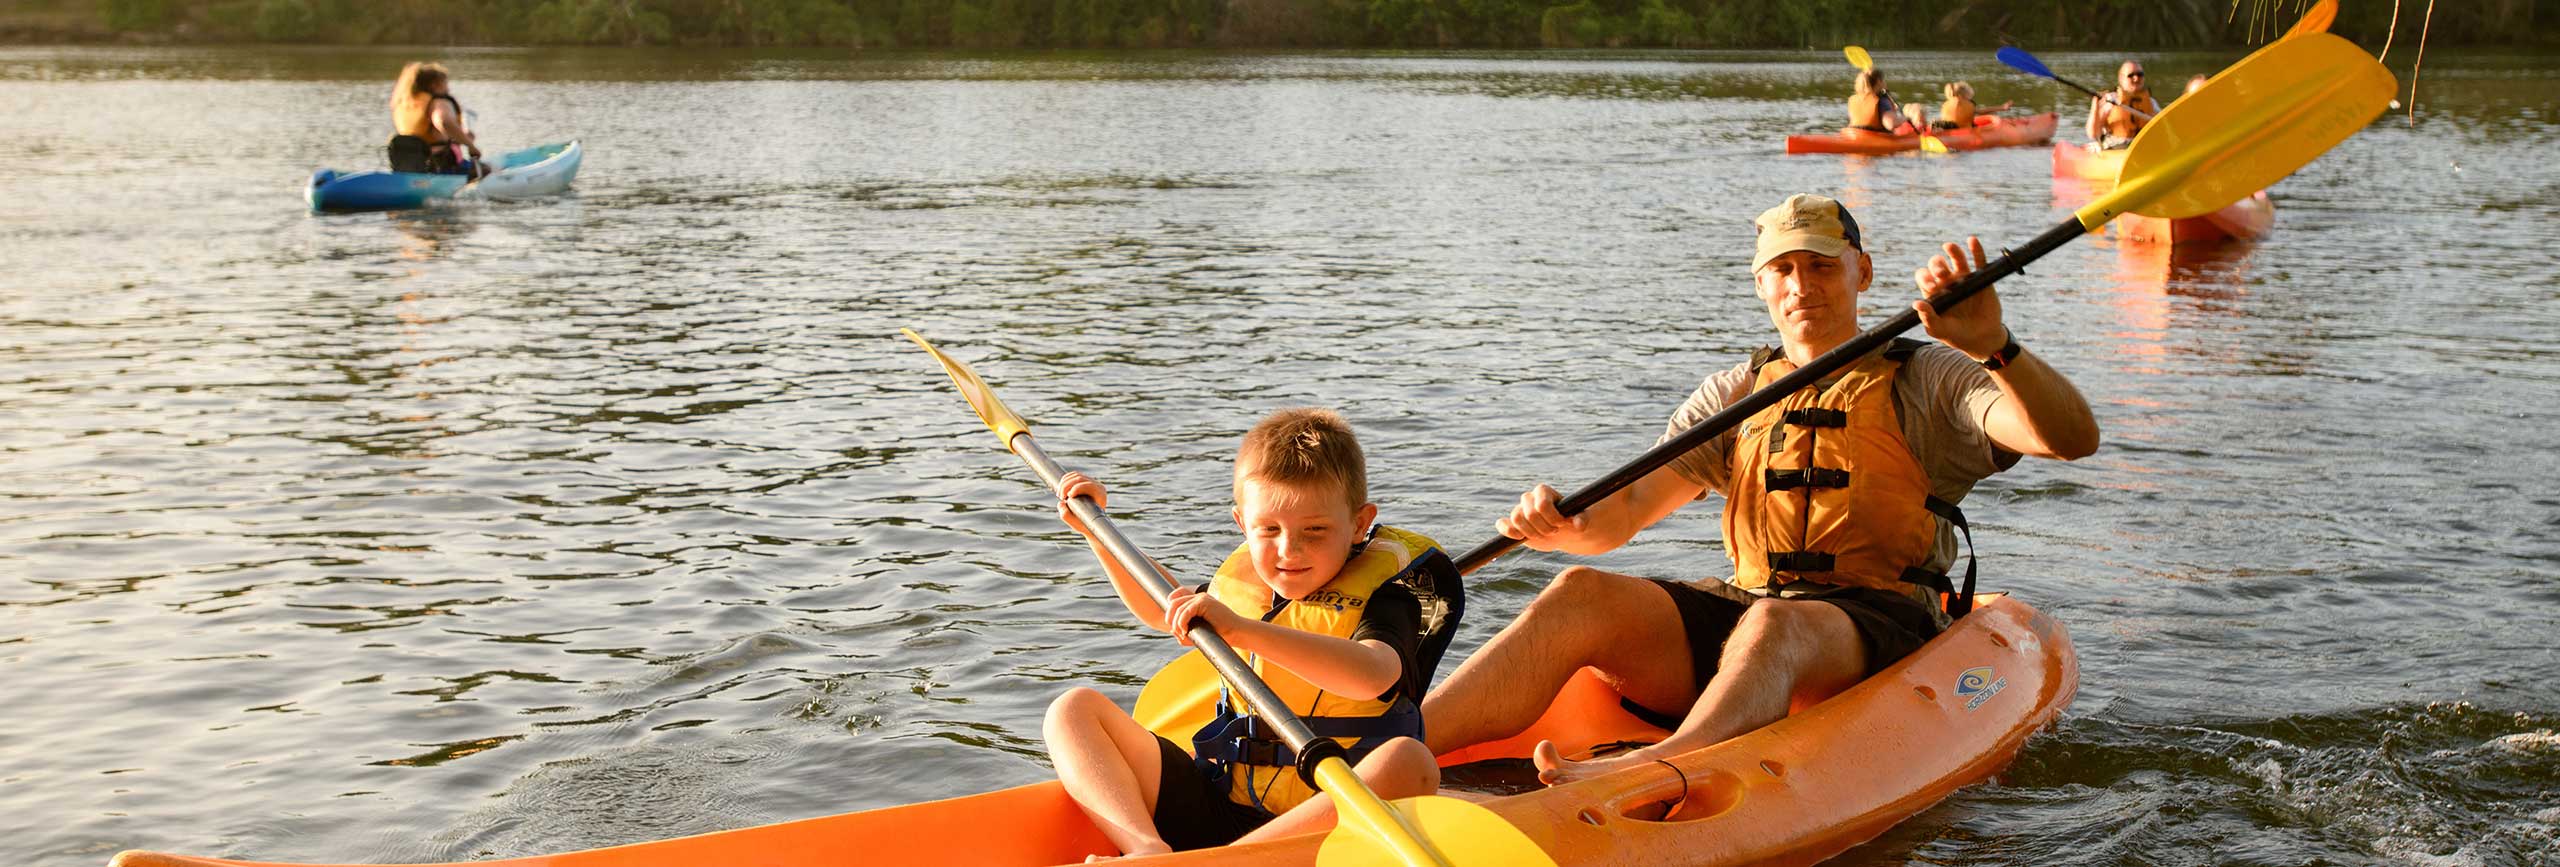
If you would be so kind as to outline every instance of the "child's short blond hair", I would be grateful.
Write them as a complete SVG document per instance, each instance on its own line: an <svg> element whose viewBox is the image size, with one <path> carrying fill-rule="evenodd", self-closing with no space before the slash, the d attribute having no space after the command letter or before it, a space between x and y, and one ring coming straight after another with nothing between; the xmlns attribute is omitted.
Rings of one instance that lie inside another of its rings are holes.
<svg viewBox="0 0 2560 867"><path fill-rule="evenodd" d="M1292 487L1321 482L1338 482L1353 510L1367 503L1365 458L1348 423L1335 411L1316 408L1292 408L1273 412L1247 432L1235 458L1234 483L1239 486L1248 478Z"/></svg>
<svg viewBox="0 0 2560 867"><path fill-rule="evenodd" d="M1944 89L1945 95L1950 98L1958 98L1969 100L1974 98L1974 88L1966 81L1956 81L1946 85Z"/></svg>

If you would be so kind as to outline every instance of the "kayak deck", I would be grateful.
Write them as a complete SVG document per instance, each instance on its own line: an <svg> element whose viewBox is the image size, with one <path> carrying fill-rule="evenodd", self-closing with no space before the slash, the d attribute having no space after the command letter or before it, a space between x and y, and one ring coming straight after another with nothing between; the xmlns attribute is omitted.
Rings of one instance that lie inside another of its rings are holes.
<svg viewBox="0 0 2560 867"><path fill-rule="evenodd" d="M583 159L581 143L575 140L526 148L504 154L491 161L494 172L476 182L463 175L378 171L342 173L327 168L315 172L305 192L311 210L327 212L411 209L442 201L477 198L508 200L554 195L565 192L574 181Z"/></svg>
<svg viewBox="0 0 2560 867"><path fill-rule="evenodd" d="M1972 128L1929 133L1952 151L1976 150L1994 147L2033 145L2050 140L2058 121L2056 113L2048 112L2023 118L1977 117ZM1788 136L1786 140L1786 154L1824 153L1880 155L1918 150L1923 147L1922 134L1898 135L1855 128L1843 128L1839 132Z"/></svg>
<svg viewBox="0 0 2560 867"><path fill-rule="evenodd" d="M2077 688L2077 660L2061 623L2013 599L1994 596L1918 652L1871 679L1759 731L1673 759L1587 780L1484 801L1483 805L1521 830L1560 864L1807 864L1843 852L2009 764L2028 737L2061 714ZM1054 780L977 795L581 852L482 862L476 867L769 867L890 863L1059 864L1114 851ZM1588 669L1562 690L1539 723L1520 735L1443 755L1443 765L1525 757L1538 739L1551 739L1570 756L1613 741L1654 741L1664 733L1631 717ZM1143 864L1314 864L1324 836L1314 835L1132 860ZM270 863L129 851L116 856L113 867L274 867Z"/></svg>
<svg viewBox="0 0 2560 867"><path fill-rule="evenodd" d="M2231 239L2254 240L2271 230L2274 218L2274 204L2263 190L2207 215L2172 219L2125 213L2112 221L2118 237L2134 243L2181 244ZM2059 181L2081 181L2100 191L2113 185L2124 164L2125 149L2094 151L2079 145L2057 142L2053 147L2053 176Z"/></svg>

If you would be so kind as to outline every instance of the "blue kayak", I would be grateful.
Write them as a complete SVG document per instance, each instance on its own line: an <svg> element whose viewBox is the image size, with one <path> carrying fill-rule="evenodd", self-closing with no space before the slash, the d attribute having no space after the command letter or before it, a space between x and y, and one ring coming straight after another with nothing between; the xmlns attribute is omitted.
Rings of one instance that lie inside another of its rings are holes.
<svg viewBox="0 0 2560 867"><path fill-rule="evenodd" d="M582 160L582 150L577 140L534 147L503 154L495 160L496 171L475 183L462 175L374 171L342 174L329 168L313 173L306 198L313 211L357 211L412 209L443 201L475 199L511 200L555 195L566 191L574 180Z"/></svg>

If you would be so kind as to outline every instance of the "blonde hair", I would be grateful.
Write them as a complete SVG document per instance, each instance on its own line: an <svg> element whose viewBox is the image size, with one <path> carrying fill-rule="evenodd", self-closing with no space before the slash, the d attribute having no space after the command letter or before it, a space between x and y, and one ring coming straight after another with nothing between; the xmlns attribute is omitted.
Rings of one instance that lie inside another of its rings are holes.
<svg viewBox="0 0 2560 867"><path fill-rule="evenodd" d="M1233 477L1239 497L1241 484L1248 479L1295 487L1324 482L1338 482L1352 509L1368 503L1364 456L1348 423L1336 411L1314 408L1294 408L1275 411L1247 432L1237 452Z"/></svg>
<svg viewBox="0 0 2560 867"><path fill-rule="evenodd" d="M1959 98L1967 100L1972 100L1974 96L1974 89L1968 82L1958 81L1947 84L1944 89L1945 95L1949 98Z"/></svg>
<svg viewBox="0 0 2560 867"><path fill-rule="evenodd" d="M422 130L428 128L433 102L432 95L435 88L449 81L449 73L441 64L429 62L411 62L403 68L393 90L389 103L395 131Z"/></svg>
<svg viewBox="0 0 2560 867"><path fill-rule="evenodd" d="M1855 80L1858 93L1870 93L1881 89L1883 82L1883 74L1880 69L1871 68L1860 71Z"/></svg>
<svg viewBox="0 0 2560 867"><path fill-rule="evenodd" d="M436 86L447 83L450 77L447 69L439 63L429 62L411 62L402 68L391 96L390 105L395 111L421 102L420 97L431 94Z"/></svg>

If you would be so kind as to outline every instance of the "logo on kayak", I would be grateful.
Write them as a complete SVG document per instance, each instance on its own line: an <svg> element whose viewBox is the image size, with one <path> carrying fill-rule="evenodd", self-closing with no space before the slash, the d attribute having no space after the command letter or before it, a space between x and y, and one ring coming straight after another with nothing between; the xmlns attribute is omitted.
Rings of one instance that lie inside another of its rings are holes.
<svg viewBox="0 0 2560 867"><path fill-rule="evenodd" d="M1966 670L1959 675L1955 688L1955 694L1960 697L1970 697L1964 708L1968 711L1975 710L2007 686L2006 678L1998 676L1991 666L1981 666Z"/></svg>

